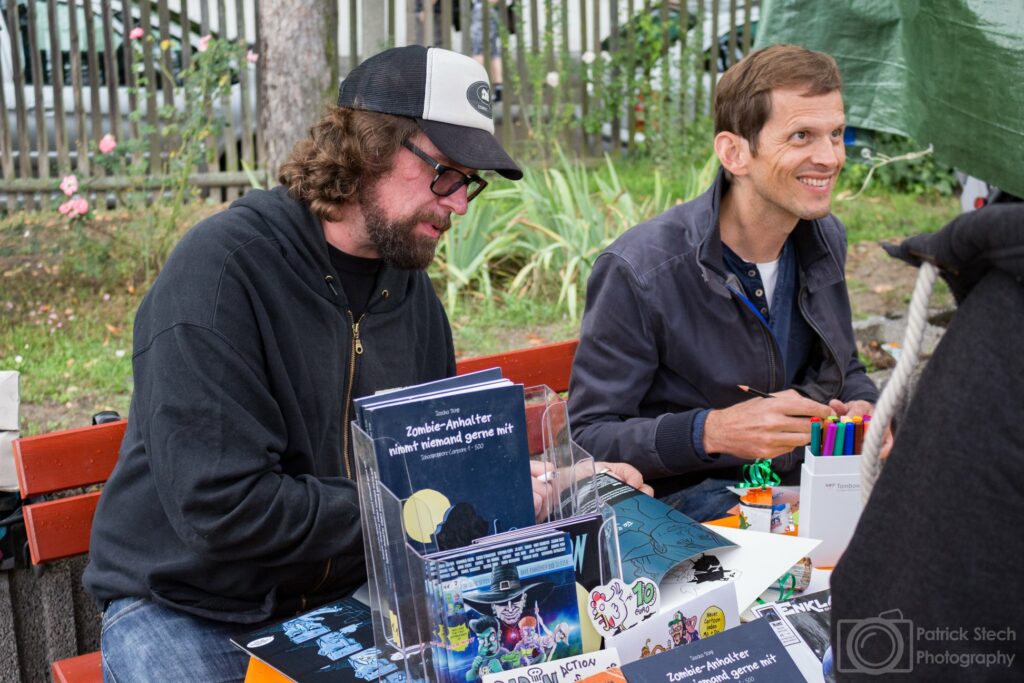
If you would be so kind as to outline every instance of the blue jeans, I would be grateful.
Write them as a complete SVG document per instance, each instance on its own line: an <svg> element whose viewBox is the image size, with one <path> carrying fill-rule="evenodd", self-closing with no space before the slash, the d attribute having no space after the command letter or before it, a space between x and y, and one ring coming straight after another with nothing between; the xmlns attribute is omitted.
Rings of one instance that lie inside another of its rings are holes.
<svg viewBox="0 0 1024 683"><path fill-rule="evenodd" d="M697 484L659 498L663 502L699 522L704 522L722 518L726 516L728 510L738 503L739 497L725 487L736 485L736 480L708 478Z"/></svg>
<svg viewBox="0 0 1024 683"><path fill-rule="evenodd" d="M111 601L103 615L101 635L102 668L105 683L131 683L146 681L205 683L238 682L244 680L250 656L232 644L229 639L259 628L260 624L238 624L208 620L166 607L147 599L132 597Z"/></svg>

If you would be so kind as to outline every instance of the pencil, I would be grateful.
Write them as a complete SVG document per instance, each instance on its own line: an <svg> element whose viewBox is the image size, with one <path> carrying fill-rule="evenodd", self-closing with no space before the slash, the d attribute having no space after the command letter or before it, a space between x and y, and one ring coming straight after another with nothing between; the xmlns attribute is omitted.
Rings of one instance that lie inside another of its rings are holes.
<svg viewBox="0 0 1024 683"><path fill-rule="evenodd" d="M763 392L759 390L746 385L737 385L739 389L745 392L750 393L756 396L763 398L772 398L775 397L771 394Z"/></svg>

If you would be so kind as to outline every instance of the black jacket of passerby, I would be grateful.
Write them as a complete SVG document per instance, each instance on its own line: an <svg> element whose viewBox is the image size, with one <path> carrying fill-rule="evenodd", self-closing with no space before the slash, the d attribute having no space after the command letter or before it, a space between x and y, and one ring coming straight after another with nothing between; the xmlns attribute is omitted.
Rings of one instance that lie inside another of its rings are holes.
<svg viewBox="0 0 1024 683"><path fill-rule="evenodd" d="M572 431L577 442L599 459L621 460L637 467L649 480L684 475L679 486L693 485L711 470L734 468L744 462L730 455L701 457L692 446L692 422L699 409L723 408L750 398L737 388L740 383L770 392L786 389L782 355L770 329L737 295L743 287L724 265L718 220L720 201L728 182L721 169L713 186L702 195L628 231L597 257L589 283L579 345L574 361L569 397ZM800 222L793 232L799 273L798 308L817 335L817 342L793 387L814 400L825 402L831 399L875 401L878 392L857 356L844 273L846 249L845 229L833 215L817 220ZM793 469L797 459L788 453L775 459L776 471Z"/></svg>
<svg viewBox="0 0 1024 683"><path fill-rule="evenodd" d="M915 264L926 261L936 264L959 304L954 317L924 369L896 432L893 447L862 513L854 535L831 577L833 657L838 680L887 680L930 681L1018 681L1024 678L1024 596L1017 558L1024 556L1024 540L1019 521L1024 515L1024 437L1021 432L1024 359L1019 346L1024 335L1024 204L993 205L959 217L939 232L909 238L889 253Z"/></svg>
<svg viewBox="0 0 1024 683"><path fill-rule="evenodd" d="M183 238L141 305L135 321L133 359L134 387L128 426L117 465L104 490L95 517L85 584L100 603L120 597L145 597L197 615L226 621L253 622L300 609L350 591L364 580L365 571L358 499L348 426L351 399L385 388L435 380L455 373L454 353L448 320L426 274L383 266L362 320L352 320L318 220L280 186L272 191L252 191L225 211L200 223Z"/></svg>

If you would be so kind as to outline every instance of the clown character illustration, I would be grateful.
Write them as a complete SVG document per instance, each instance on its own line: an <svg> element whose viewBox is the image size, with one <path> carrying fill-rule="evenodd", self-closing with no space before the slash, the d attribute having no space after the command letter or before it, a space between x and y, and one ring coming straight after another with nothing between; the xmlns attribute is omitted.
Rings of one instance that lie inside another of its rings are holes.
<svg viewBox="0 0 1024 683"><path fill-rule="evenodd" d="M544 600L554 587L550 582L544 581L521 584L518 569L516 565L497 565L491 571L490 590L464 594L463 601L481 613L492 612L501 624L500 642L502 646L509 650L516 650L522 640L520 623L528 598L536 602Z"/></svg>
<svg viewBox="0 0 1024 683"><path fill-rule="evenodd" d="M466 673L466 681L471 682L480 680L484 675L499 672L506 668L502 660L510 652L501 646L498 633L499 623L494 617L485 616L478 619L472 619L469 623L470 630L475 634L477 642L477 654Z"/></svg>
<svg viewBox="0 0 1024 683"><path fill-rule="evenodd" d="M631 592L624 591L622 581L613 580L606 591L594 591L591 596L590 608L593 620L602 634L607 635L613 635L619 633L629 627L635 620L630 604Z"/></svg>

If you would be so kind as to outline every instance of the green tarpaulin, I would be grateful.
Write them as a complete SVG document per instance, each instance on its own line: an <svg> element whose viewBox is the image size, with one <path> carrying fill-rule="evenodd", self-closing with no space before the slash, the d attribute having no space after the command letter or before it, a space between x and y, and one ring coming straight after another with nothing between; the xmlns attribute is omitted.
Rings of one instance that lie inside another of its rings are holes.
<svg viewBox="0 0 1024 683"><path fill-rule="evenodd" d="M757 39L758 47L778 43L793 43L834 55L844 77L844 95L849 125L907 135L922 145L933 144L937 159L1020 196L1024 196L1024 0L764 0Z"/></svg>

